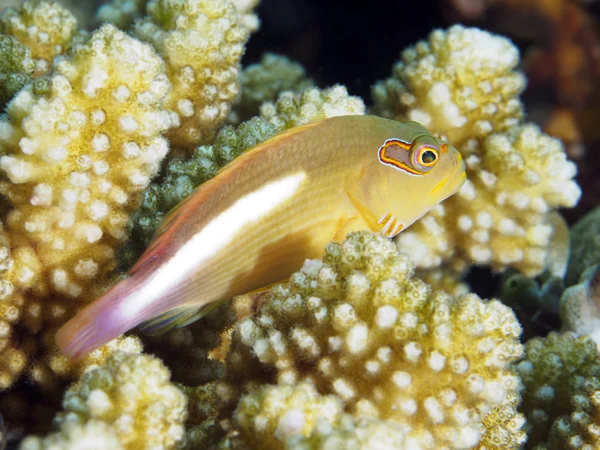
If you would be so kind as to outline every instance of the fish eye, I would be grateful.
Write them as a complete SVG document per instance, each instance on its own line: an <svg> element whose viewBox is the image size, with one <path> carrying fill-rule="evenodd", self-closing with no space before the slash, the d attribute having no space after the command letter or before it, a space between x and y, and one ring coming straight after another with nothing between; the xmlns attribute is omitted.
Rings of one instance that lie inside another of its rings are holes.
<svg viewBox="0 0 600 450"><path fill-rule="evenodd" d="M411 160L413 164L414 168L422 172L427 172L431 170L437 163L439 159L439 150L430 145L423 145L416 148L412 150Z"/></svg>
<svg viewBox="0 0 600 450"><path fill-rule="evenodd" d="M419 157L419 160L420 164L427 166L433 163L437 160L437 156L435 152L429 149L425 149L427 150L422 151Z"/></svg>

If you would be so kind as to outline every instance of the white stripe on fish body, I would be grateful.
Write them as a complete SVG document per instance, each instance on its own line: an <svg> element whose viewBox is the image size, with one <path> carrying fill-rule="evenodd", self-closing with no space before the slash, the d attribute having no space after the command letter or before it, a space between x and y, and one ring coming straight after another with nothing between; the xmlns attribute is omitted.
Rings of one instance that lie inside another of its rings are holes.
<svg viewBox="0 0 600 450"><path fill-rule="evenodd" d="M280 205L294 196L298 191L307 177L306 172L299 172L269 183L239 199L213 219L179 249L175 255L155 273L133 294L131 299L120 304L120 312L124 318L133 319L152 304L158 298L168 294L174 287L181 286L201 268L203 264L233 241L239 233L250 225L262 219Z"/></svg>
<svg viewBox="0 0 600 450"><path fill-rule="evenodd" d="M378 224L381 228L382 234L389 238L393 238L401 232L404 227L404 225L391 214L392 213L387 212L379 219Z"/></svg>

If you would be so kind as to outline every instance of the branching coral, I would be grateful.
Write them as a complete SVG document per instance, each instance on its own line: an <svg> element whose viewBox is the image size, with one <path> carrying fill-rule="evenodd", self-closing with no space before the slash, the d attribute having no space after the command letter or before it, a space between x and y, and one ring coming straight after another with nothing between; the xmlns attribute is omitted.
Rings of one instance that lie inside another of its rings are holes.
<svg viewBox="0 0 600 450"><path fill-rule="evenodd" d="M30 50L16 39L10 36L0 34L0 112L13 96L17 92L30 80L35 68L35 64L31 56Z"/></svg>
<svg viewBox="0 0 600 450"><path fill-rule="evenodd" d="M19 448L21 450L105 450L109 449L114 450L124 450L113 428L103 422L95 421L90 421L83 424L70 423L65 425L59 432L44 438L40 438L35 436L27 437L21 444Z"/></svg>
<svg viewBox="0 0 600 450"><path fill-rule="evenodd" d="M63 403L64 411L57 416L57 423L65 427L72 423L82 426L91 421L100 421L109 425L114 431L125 449L137 449L174 448L183 438L187 407L186 398L182 391L169 382L170 374L161 361L154 357L132 353L114 352L102 365L85 373L79 381L67 390Z"/></svg>
<svg viewBox="0 0 600 450"><path fill-rule="evenodd" d="M346 413L334 427L328 421L321 421L310 436L306 437L298 436L292 436L286 443L286 449L293 450L309 450L313 449L330 450L338 449L357 450L390 450L407 448L405 442L406 431L402 425L391 421L384 421L371 418L363 418L357 419Z"/></svg>
<svg viewBox="0 0 600 450"><path fill-rule="evenodd" d="M391 79L374 84L372 92L376 112L381 115L400 120L414 120L428 128L442 133L456 146L461 146L467 139L484 137L494 132L506 131L519 123L523 115L519 95L525 86L525 79L522 74L513 70L519 62L518 50L509 40L478 29L454 26L446 31L438 30L430 34L428 42L424 41L403 51L401 61L395 65Z"/></svg>
<svg viewBox="0 0 600 450"><path fill-rule="evenodd" d="M227 0L151 0L147 6L147 16L135 24L133 30L136 36L153 44L166 63L167 75L174 85L168 107L179 114L182 124L169 134L172 145L191 150L197 145L207 143L212 140L231 109L231 104L239 93L239 80L240 62L249 32L242 22L234 5Z"/></svg>
<svg viewBox="0 0 600 450"><path fill-rule="evenodd" d="M0 32L13 36L30 49L36 64L35 75L39 76L50 71L54 57L66 53L72 45L72 40L77 31L77 20L70 11L57 2L45 2L27 1L18 8L5 8L0 15Z"/></svg>
<svg viewBox="0 0 600 450"><path fill-rule="evenodd" d="M469 179L457 195L437 207L414 227L398 237L399 246L410 255L420 267L432 268L450 260L456 269L463 269L466 262L492 266L497 271L513 265L528 276L539 274L545 265L553 229L548 213L555 208L573 206L580 197L580 189L573 180L576 170L575 165L567 161L563 146L532 125L521 125L522 107L518 97L524 86L523 75L513 70L518 62L518 50L506 39L480 30L455 26L446 31L434 31L427 42L421 42L403 53L403 61L397 64L393 78L373 86L376 113L402 120L415 120L444 135L459 149L465 159Z"/></svg>
<svg viewBox="0 0 600 450"><path fill-rule="evenodd" d="M126 239L128 217L168 150L168 143L160 134L176 123L176 115L162 108L161 102L169 92L170 84L164 73L163 63L150 46L128 36L110 24L97 30L86 44L76 46L70 56L58 62L51 78L51 92L46 95L37 94L30 84L14 98L7 111L7 117L0 122L0 167L7 176L0 184L0 191L13 208L5 219L11 238L12 255L19 272L11 272L7 280L14 284L15 276L18 285L13 295L21 295L23 288L28 290L19 321L31 333L37 333L43 328L50 329L63 323L80 300L91 298L99 293L92 288L101 284L115 264L114 248ZM65 374L69 366L63 357L58 357L49 363L54 372ZM54 350L53 336L51 332L42 338L43 345Z"/></svg>
<svg viewBox="0 0 600 450"><path fill-rule="evenodd" d="M520 327L511 311L498 301L484 302L472 293L456 300L444 292L432 292L430 287L412 275L413 269L407 257L400 254L391 241L369 232L350 233L342 244L332 243L327 246L323 261L310 261L290 278L290 284L273 288L265 302L255 315L242 321L234 331L227 360L228 377L238 386L248 380L264 379L282 384L294 384L304 380L313 382L321 394L336 394L343 400L346 410L359 417L366 416L398 421L407 428L407 443L426 449L451 445L462 448L472 448L480 441L483 418L518 387L518 379L508 368L508 364L521 355Z"/></svg>
<svg viewBox="0 0 600 450"><path fill-rule="evenodd" d="M233 425L237 431L237 435L229 445L233 448L282 449L287 440L294 436L308 437L320 420L333 424L339 420L343 410L343 405L341 399L335 395L321 396L310 383L300 383L294 386L282 386L264 385L245 395L241 398L233 415Z"/></svg>
<svg viewBox="0 0 600 450"><path fill-rule="evenodd" d="M230 120L235 123L246 120L258 114L261 103L275 101L282 92L289 91L298 93L313 85L312 79L308 78L303 67L284 56L266 52L259 63L249 65L241 72L241 84L242 88L240 100L235 106Z"/></svg>
<svg viewBox="0 0 600 450"><path fill-rule="evenodd" d="M546 449L551 450L596 448L600 444L598 433L600 422L596 390L600 389L600 360L595 342L588 337L576 337L570 333L564 334L551 333L545 338L534 338L527 343L525 358L515 366L524 386L521 409L527 418L528 439L526 448L539 450Z"/></svg>
<svg viewBox="0 0 600 450"><path fill-rule="evenodd" d="M563 329L571 331L578 335L588 335L598 343L600 343L600 266L596 265L588 268L581 276L579 283L568 288L564 292L560 300L560 316L562 321Z"/></svg>

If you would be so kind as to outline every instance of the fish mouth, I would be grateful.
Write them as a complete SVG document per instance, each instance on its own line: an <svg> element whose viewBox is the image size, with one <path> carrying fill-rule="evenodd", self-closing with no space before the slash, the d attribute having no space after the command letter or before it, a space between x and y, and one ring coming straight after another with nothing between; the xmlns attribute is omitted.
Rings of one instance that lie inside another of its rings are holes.
<svg viewBox="0 0 600 450"><path fill-rule="evenodd" d="M460 155L457 159L458 164L453 172L441 181L430 191L430 195L438 196L439 198L438 203L455 194L460 189L467 179L465 163Z"/></svg>

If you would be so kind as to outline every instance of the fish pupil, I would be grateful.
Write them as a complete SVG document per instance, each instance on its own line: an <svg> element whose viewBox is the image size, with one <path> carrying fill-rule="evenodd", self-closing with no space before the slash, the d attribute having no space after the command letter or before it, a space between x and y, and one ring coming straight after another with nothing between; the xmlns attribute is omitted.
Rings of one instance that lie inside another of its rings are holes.
<svg viewBox="0 0 600 450"><path fill-rule="evenodd" d="M429 164L435 161L436 160L436 156L435 153L429 150L428 150L423 153L421 158L424 164Z"/></svg>

